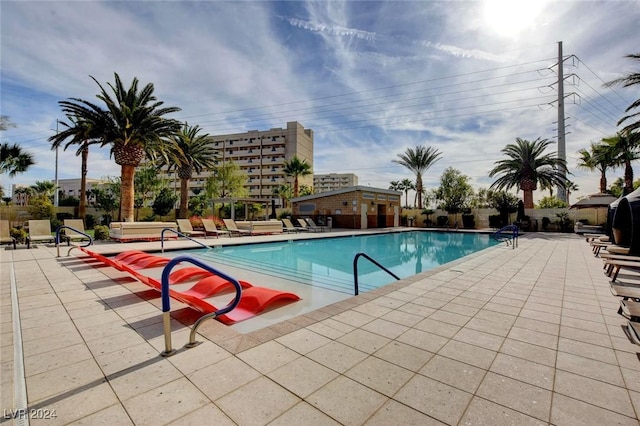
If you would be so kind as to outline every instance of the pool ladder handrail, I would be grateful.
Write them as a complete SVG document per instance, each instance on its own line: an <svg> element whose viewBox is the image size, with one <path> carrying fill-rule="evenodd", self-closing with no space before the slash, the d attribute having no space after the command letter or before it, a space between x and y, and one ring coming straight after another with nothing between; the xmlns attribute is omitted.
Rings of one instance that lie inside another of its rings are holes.
<svg viewBox="0 0 640 426"><path fill-rule="evenodd" d="M517 225L507 225L492 234L491 237L495 240L500 242L504 241L508 247L511 243L512 249L515 249L518 245L519 229ZM499 236L504 233L508 235L502 238ZM511 230L511 234L510 236L506 233ZM510 244L510 239L512 240Z"/></svg>
<svg viewBox="0 0 640 426"><path fill-rule="evenodd" d="M174 233L187 239L192 241L206 249L210 249L210 247L205 244L202 243L189 236L178 231L172 228L163 228L161 232L161 253L164 253L164 235L165 231L169 231Z"/></svg>
<svg viewBox="0 0 640 426"><path fill-rule="evenodd" d="M225 279L231 283L235 288L236 294L235 298L226 306L212 313L206 314L199 318L194 324L190 332L189 341L184 347L191 348L201 344L195 341L195 337L198 327L207 319L214 319L218 316L226 314L235 308L240 301L242 293L242 288L238 280L211 266L189 256L179 256L172 259L163 269L161 280L161 294L163 317L163 326L165 342L165 351L161 352L161 356L167 357L177 353L172 347L171 339L170 310L169 278L171 270L179 263L184 262L188 262L193 264Z"/></svg>
<svg viewBox="0 0 640 426"><path fill-rule="evenodd" d="M365 253L361 252L356 254L353 261L354 277L354 291L356 296L359 295L358 271L357 266L358 261L360 257L364 257L371 262L387 273L392 276L397 280L402 279L378 262Z"/></svg>
<svg viewBox="0 0 640 426"><path fill-rule="evenodd" d="M93 237L86 233L70 226L66 225L62 225L56 228L55 243L56 248L57 252L57 257L60 257L60 233L62 229L69 229L75 232L85 236L90 240L84 245L80 245L78 246L74 245L69 248L67 255L68 257L72 249L79 247L87 247L93 244Z"/></svg>

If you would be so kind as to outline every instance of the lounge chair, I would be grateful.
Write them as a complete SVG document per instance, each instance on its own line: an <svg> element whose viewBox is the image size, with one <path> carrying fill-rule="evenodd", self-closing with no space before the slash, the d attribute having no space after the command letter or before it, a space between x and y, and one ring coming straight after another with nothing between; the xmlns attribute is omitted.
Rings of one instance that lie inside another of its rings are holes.
<svg viewBox="0 0 640 426"><path fill-rule="evenodd" d="M10 234L10 230L9 221L7 220L0 220L0 244L2 244L9 243L13 245L14 251L16 248L16 240Z"/></svg>
<svg viewBox="0 0 640 426"><path fill-rule="evenodd" d="M85 240L90 240L87 236L75 231L76 230L85 233L84 223L82 219L64 219L64 225L74 229L63 228L64 236L62 236L62 240L67 242L68 246L72 240L82 241Z"/></svg>
<svg viewBox="0 0 640 426"><path fill-rule="evenodd" d="M309 226L305 219L301 218L298 218L297 220L300 226L300 228L304 229L306 231L312 231Z"/></svg>
<svg viewBox="0 0 640 426"><path fill-rule="evenodd" d="M176 219L180 232L185 235L189 237L194 237L201 236L206 238L206 232L202 231L198 231L194 230L189 219Z"/></svg>
<svg viewBox="0 0 640 426"><path fill-rule="evenodd" d="M316 232L323 232L330 229L329 228L328 226L319 226L314 222L312 218L307 218L305 219L308 224L308 228L313 231Z"/></svg>
<svg viewBox="0 0 640 426"><path fill-rule="evenodd" d="M247 235L252 235L252 232L249 230L239 229L233 219L223 219L225 225L231 236L236 235L240 236Z"/></svg>
<svg viewBox="0 0 640 426"><path fill-rule="evenodd" d="M202 218L201 221L204 227L206 235L216 235L214 236L218 237L221 235L225 235L229 236L231 232L222 230L218 230L213 219L208 219Z"/></svg>
<svg viewBox="0 0 640 426"><path fill-rule="evenodd" d="M47 220L29 220L28 222L29 226L27 240L27 248L29 248L32 242L48 241L53 242L55 241L55 237L52 233L50 220L46 219Z"/></svg>
<svg viewBox="0 0 640 426"><path fill-rule="evenodd" d="M283 228L285 232L293 233L302 232L307 232L308 230L307 228L299 227L294 226L290 219L282 219L282 222L284 226Z"/></svg>

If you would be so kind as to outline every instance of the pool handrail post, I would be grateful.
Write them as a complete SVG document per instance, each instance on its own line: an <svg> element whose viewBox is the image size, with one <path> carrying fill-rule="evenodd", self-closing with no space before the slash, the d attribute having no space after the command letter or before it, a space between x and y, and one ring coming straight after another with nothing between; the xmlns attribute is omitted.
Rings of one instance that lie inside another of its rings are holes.
<svg viewBox="0 0 640 426"><path fill-rule="evenodd" d="M82 245L79 247L87 247L93 244L93 238L88 234L84 232L67 225L61 225L56 228L55 234L55 244L57 252L57 257L60 257L60 248L59 250L60 242L60 233L62 229L69 229L85 236L89 239L88 243L86 245ZM67 256L69 256L70 251L75 247L75 245L68 250Z"/></svg>
<svg viewBox="0 0 640 426"><path fill-rule="evenodd" d="M164 235L165 231L169 231L181 236L198 244L207 249L211 248L210 247L186 235L172 228L163 228L161 232L161 253L164 253Z"/></svg>
<svg viewBox="0 0 640 426"><path fill-rule="evenodd" d="M392 272L375 260L365 253L361 252L356 254L353 261L354 277L354 292L356 296L359 295L358 272L357 264L360 257L364 257L371 262L393 277L397 280L402 279Z"/></svg>
<svg viewBox="0 0 640 426"><path fill-rule="evenodd" d="M236 297L226 306L212 313L206 314L198 319L195 323L190 333L189 341L184 347L190 348L199 345L195 340L195 336L197 329L204 320L214 318L227 313L234 309L240 301L242 293L242 288L238 280L211 266L189 256L178 256L167 263L162 272L161 285L161 296L163 316L163 324L165 343L165 350L160 355L166 357L173 355L176 351L172 348L171 335L170 299L169 280L170 273L174 266L182 262L188 262L193 264L225 279L233 285L236 291Z"/></svg>

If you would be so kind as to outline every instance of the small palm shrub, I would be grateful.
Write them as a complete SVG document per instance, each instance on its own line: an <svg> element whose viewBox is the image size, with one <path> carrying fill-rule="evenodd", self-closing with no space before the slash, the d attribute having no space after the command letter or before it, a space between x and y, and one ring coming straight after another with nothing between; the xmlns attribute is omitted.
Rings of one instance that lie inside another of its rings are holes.
<svg viewBox="0 0 640 426"><path fill-rule="evenodd" d="M96 225L94 228L94 240L108 240L109 238L109 229L107 226L103 225Z"/></svg>

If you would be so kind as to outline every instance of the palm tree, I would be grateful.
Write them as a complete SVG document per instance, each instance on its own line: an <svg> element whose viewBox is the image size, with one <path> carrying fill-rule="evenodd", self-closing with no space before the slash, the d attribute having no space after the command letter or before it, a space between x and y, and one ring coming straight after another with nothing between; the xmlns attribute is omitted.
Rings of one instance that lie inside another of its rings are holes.
<svg viewBox="0 0 640 426"><path fill-rule="evenodd" d="M0 173L7 173L9 177L13 177L17 174L26 172L29 167L35 163L33 157L33 155L25 151L17 144L10 145L7 143L3 143L0 146Z"/></svg>
<svg viewBox="0 0 640 426"><path fill-rule="evenodd" d="M134 178L135 170L145 157L153 160L163 148L163 138L168 137L179 131L183 124L177 120L163 118L167 114L180 111L178 107L169 107L161 108L163 102L157 100L153 94L154 88L152 83L147 84L142 90L138 90L138 79L134 77L129 89L125 89L118 74L114 72L115 84L107 83L113 94L113 98L95 78L91 77L101 90L97 97L106 104L106 111L90 102L81 99L73 98L65 105L68 109L65 113L76 117L91 118L91 123L99 123L102 136L102 146L111 145L111 152L116 163L121 166L120 220L132 221L134 217Z"/></svg>
<svg viewBox="0 0 640 426"><path fill-rule="evenodd" d="M605 144L597 144L592 142L589 149L582 149L578 151L580 157L578 160L577 167L589 170L591 171L596 170L600 171L599 193L607 193L607 184L606 171L614 165L614 159L613 150L609 149L609 146Z"/></svg>
<svg viewBox="0 0 640 426"><path fill-rule="evenodd" d="M97 143L101 141L101 129L100 122L96 123L92 121L94 118L101 119L104 117L92 115L87 117L80 116L67 115L70 124L61 121L57 122L67 128L47 139L52 143L52 150L59 148L65 140L69 140L64 146L64 151L70 146L75 144L79 145L75 156L81 156L81 178L78 216L84 220L86 214L87 192L86 178L87 178L88 165L89 145L93 143ZM67 101L59 102L64 112L76 108L70 108L66 106L70 104L76 106L75 102ZM79 111L84 111L81 107Z"/></svg>
<svg viewBox="0 0 640 426"><path fill-rule="evenodd" d="M286 175L294 178L293 197L298 197L299 191L299 177L308 175L312 173L310 165L304 160L300 160L295 154L290 160L285 162L283 170Z"/></svg>
<svg viewBox="0 0 640 426"><path fill-rule="evenodd" d="M168 172L174 167L180 180L180 199L179 218L186 218L188 211L189 188L188 187L189 181L192 177L194 172L199 174L204 170L214 168L217 157L217 151L213 146L211 137L207 134L198 134L202 130L198 125L191 126L185 123L181 130L168 138L168 142L164 156L161 165L168 165Z"/></svg>
<svg viewBox="0 0 640 426"><path fill-rule="evenodd" d="M422 176L432 165L440 159L441 153L436 149L431 147L417 146L415 149L409 148L403 153L398 155L399 159L391 161L404 166L417 175L416 176L415 188L418 198L417 208L423 208L422 199L423 189Z"/></svg>
<svg viewBox="0 0 640 426"><path fill-rule="evenodd" d="M578 185L574 182L569 180L566 180L565 187L567 204L571 205L570 204L570 197L571 193L579 190L579 189Z"/></svg>
<svg viewBox="0 0 640 426"><path fill-rule="evenodd" d="M621 85L624 87L634 86L640 84L640 73L636 72L634 73L630 73L625 76L604 84L608 87L615 85ZM630 137L638 138L638 130L640 130L640 120L627 124L620 132ZM619 125L629 120L636 118L640 116L640 111L632 114L624 116L623 118L619 120L617 124ZM632 110L640 107L640 98L631 104L625 111L627 113ZM626 55L627 58L636 60L640 60L640 53Z"/></svg>
<svg viewBox="0 0 640 426"><path fill-rule="evenodd" d="M401 190L405 193L405 204L408 208L408 192L411 190L415 190L415 185L410 179L406 178L400 182L400 186ZM415 199L414 202L415 204Z"/></svg>
<svg viewBox="0 0 640 426"><path fill-rule="evenodd" d="M603 138L602 140L611 151L611 155L613 156L613 164L617 166L624 166L624 184L623 195L626 195L633 191L633 169L631 165L631 162L640 158L640 138L638 138L633 135L626 135L622 133L618 133L617 135L609 138Z"/></svg>
<svg viewBox="0 0 640 426"><path fill-rule="evenodd" d="M46 198L52 201L54 197L55 193L58 189L53 182L49 181L36 181L34 185L31 186L32 194Z"/></svg>
<svg viewBox="0 0 640 426"><path fill-rule="evenodd" d="M501 152L510 158L495 162L496 166L490 171L489 176L502 175L490 186L499 190L509 189L515 186L524 191L524 208L534 208L533 191L537 189L538 184L547 187L551 185L559 186L564 188L566 179L563 173L566 167L566 162L555 155L543 153L548 146L554 142L539 138L533 141L516 138L516 144L508 144Z"/></svg>

